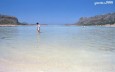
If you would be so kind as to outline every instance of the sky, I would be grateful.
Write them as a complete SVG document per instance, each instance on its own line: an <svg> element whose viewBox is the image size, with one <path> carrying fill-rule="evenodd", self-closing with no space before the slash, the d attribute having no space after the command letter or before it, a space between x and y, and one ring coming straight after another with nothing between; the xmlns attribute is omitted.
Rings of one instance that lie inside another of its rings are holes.
<svg viewBox="0 0 115 72"><path fill-rule="evenodd" d="M0 0L0 14L8 15L17 17L19 21L20 22L24 22L32 24L36 24L34 23L38 22L42 24L71 24L76 23L79 19L81 17L87 17L103 14L115 12L115 0ZM106 1L113 1L113 4L102 4L96 5L93 3L98 2L104 2Z"/></svg>

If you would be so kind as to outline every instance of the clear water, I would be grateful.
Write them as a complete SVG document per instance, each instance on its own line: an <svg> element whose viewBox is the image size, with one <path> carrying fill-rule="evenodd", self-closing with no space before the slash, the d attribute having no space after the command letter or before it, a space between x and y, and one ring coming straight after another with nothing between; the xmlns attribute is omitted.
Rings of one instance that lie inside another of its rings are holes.
<svg viewBox="0 0 115 72"><path fill-rule="evenodd" d="M89 27L63 26L42 26L41 29L41 33L38 33L35 26L18 26L16 27L0 27L0 72L115 72L115 28L111 27Z"/></svg>

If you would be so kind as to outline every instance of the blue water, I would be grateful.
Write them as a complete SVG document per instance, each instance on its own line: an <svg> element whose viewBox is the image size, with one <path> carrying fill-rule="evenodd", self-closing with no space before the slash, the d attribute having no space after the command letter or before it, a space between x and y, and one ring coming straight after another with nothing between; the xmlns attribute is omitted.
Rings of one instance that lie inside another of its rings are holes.
<svg viewBox="0 0 115 72"><path fill-rule="evenodd" d="M26 26L6 27L0 27L0 72L115 72L115 28L113 27L100 27L90 26L85 27L69 26L57 26L53 25L55 26L41 26L41 32L39 33L37 32L36 27L37 26Z"/></svg>

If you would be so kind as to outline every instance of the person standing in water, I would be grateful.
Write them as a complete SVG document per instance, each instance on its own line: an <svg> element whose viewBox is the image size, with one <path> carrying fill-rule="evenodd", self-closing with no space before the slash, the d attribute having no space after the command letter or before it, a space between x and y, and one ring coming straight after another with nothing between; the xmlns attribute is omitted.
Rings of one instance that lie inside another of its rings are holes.
<svg viewBox="0 0 115 72"><path fill-rule="evenodd" d="M40 32L40 25L37 21L36 25L37 23L37 31Z"/></svg>

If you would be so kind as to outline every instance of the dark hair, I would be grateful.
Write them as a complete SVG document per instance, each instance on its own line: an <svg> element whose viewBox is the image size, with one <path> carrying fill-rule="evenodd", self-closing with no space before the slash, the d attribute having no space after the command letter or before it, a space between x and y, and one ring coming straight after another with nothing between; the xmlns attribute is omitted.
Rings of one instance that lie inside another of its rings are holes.
<svg viewBox="0 0 115 72"><path fill-rule="evenodd" d="M38 22L35 24L40 24Z"/></svg>

